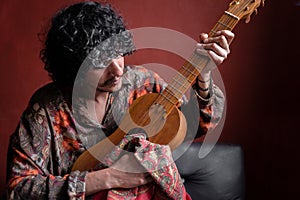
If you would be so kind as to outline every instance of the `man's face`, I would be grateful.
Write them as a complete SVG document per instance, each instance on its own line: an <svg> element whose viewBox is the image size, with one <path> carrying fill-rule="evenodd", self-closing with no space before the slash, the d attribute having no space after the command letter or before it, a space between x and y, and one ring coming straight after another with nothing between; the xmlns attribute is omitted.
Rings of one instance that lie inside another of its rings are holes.
<svg viewBox="0 0 300 200"><path fill-rule="evenodd" d="M88 71L87 76L90 84L95 84L98 91L111 92L112 92L116 91L120 89L122 85L122 78L124 71L124 57L120 57L112 60L112 61L108 66L108 67L101 69L93 68Z"/></svg>

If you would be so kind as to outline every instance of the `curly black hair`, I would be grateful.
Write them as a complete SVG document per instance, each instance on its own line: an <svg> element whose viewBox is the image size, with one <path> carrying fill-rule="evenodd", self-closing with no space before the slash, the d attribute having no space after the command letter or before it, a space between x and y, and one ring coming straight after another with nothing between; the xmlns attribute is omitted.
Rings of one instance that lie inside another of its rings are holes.
<svg viewBox="0 0 300 200"><path fill-rule="evenodd" d="M48 73L52 80L61 86L73 86L78 71L82 63L88 54L103 41L112 36L126 30L126 29L123 19L112 9L110 5L103 5L97 2L83 2L74 4L58 12L52 19L50 28L48 32L45 36L44 48L40 51L40 56L45 65L45 69Z"/></svg>

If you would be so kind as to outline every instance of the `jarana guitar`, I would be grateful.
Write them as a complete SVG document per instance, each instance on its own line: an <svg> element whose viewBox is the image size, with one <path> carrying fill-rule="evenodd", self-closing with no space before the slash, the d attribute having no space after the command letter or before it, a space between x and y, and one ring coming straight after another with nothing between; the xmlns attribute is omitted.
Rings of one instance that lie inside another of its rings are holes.
<svg viewBox="0 0 300 200"><path fill-rule="evenodd" d="M185 62L176 75L161 94L147 94L135 100L131 106L127 115L125 115L118 129L111 135L90 148L79 156L73 166L72 171L77 170L83 171L91 169L97 165L104 156L111 152L111 151L122 139L130 130L137 128L142 128L147 134L150 142L169 145L173 149L179 146L183 141L186 134L186 123L184 115L179 111L178 106L183 95L188 89L205 67L209 61L209 58L194 52L190 60ZM229 8L224 13L209 33L209 37L213 37L219 30L232 30L240 20L244 20L248 23L253 12L257 13L257 9L260 5L264 5L264 0L234 0L229 4Z"/></svg>

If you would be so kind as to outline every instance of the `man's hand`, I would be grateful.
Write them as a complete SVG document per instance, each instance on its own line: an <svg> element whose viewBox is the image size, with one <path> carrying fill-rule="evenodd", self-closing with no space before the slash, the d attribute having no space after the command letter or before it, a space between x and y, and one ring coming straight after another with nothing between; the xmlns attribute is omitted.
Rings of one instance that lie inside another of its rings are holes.
<svg viewBox="0 0 300 200"><path fill-rule="evenodd" d="M208 95L208 90L210 83L210 74L212 69L217 66L221 64L228 56L230 52L230 45L234 38L234 33L228 30L221 30L223 31L218 31L216 35L213 37L208 38L208 34L204 33L200 34L200 43L197 43L196 48L196 52L200 53L198 54L203 54L203 51L209 55L211 59L211 63L208 63L208 64L197 78L197 83L200 89L199 94L205 99Z"/></svg>
<svg viewBox="0 0 300 200"><path fill-rule="evenodd" d="M93 172L87 174L86 179L86 195L94 194L102 190L116 188L134 188L139 186L144 185L152 181L152 178L149 173L145 172L145 169L139 164L135 158L128 154L124 154L116 163L109 168Z"/></svg>
<svg viewBox="0 0 300 200"><path fill-rule="evenodd" d="M112 166L110 167L111 171L111 183L110 187L113 188L132 188L149 183L152 179L149 173L145 171L145 167L144 169L139 162L130 154L125 154Z"/></svg>
<svg viewBox="0 0 300 200"><path fill-rule="evenodd" d="M231 43L234 38L234 34L231 31L227 30L224 30L217 32L217 34L213 37L208 38L208 35L205 33L200 34L200 43L197 44L197 47L199 47L199 49L205 49L210 56L211 58L217 66L219 65L226 59L230 52L230 48L229 47Z"/></svg>

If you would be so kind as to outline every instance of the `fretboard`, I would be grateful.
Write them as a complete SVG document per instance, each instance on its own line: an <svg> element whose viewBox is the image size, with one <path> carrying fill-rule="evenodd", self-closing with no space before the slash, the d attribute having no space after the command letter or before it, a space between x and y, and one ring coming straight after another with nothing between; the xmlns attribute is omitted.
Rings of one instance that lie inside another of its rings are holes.
<svg viewBox="0 0 300 200"><path fill-rule="evenodd" d="M168 85L157 99L155 103L163 105L167 113L168 113L172 110L174 106L177 106L180 100L184 94L193 83L200 74L205 67L210 61L210 59L208 56L199 54L194 51L192 55L183 65L178 71L178 72L169 83ZM240 19L226 10L225 12L208 34L210 38L211 37L215 36L219 30L232 30L236 26Z"/></svg>

